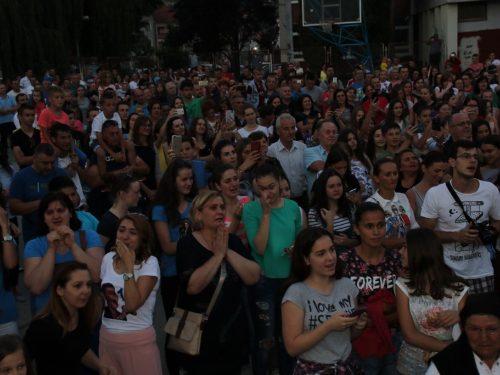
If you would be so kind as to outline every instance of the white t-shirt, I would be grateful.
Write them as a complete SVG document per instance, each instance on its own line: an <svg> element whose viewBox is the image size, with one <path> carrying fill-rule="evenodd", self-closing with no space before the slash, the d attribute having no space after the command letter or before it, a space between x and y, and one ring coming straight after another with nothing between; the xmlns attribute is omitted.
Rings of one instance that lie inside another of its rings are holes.
<svg viewBox="0 0 500 375"><path fill-rule="evenodd" d="M138 83L134 81L131 80L129 83L129 86L130 90L134 90L138 88Z"/></svg>
<svg viewBox="0 0 500 375"><path fill-rule="evenodd" d="M160 283L160 270L157 258L151 255L147 261L143 262L139 265L134 265L134 277L136 281L142 276L152 276L157 278L156 284L148 297L140 308L134 313L123 314L123 311L125 303L124 299L125 291L124 293L125 282L123 278L123 274L117 274L113 267L113 257L116 252L110 252L104 256L101 268L101 283L106 301L102 322L104 327L113 333L119 333L140 331L151 327L153 320L153 312L156 300L156 296ZM120 315L116 318L111 318L108 303L108 296L111 294L114 298L117 305L116 309ZM110 291L112 286L114 290Z"/></svg>
<svg viewBox="0 0 500 375"><path fill-rule="evenodd" d="M259 131L263 132L265 135L269 137L269 135L268 128L267 128L263 126L259 125L256 129L250 132L247 131L243 128L238 129L238 133L240 134L242 138L248 138L248 136L252 133Z"/></svg>
<svg viewBox="0 0 500 375"><path fill-rule="evenodd" d="M411 229L420 228L416 220L410 204L405 194L395 192L392 200L387 200L380 196L378 190L375 194L367 199L366 201L376 203L381 206L385 213L386 225L386 238L405 238L408 231Z"/></svg>
<svg viewBox="0 0 500 375"><path fill-rule="evenodd" d="M469 225L461 209L448 190L444 183L430 189L426 194L421 212L421 217L432 219L437 219L435 230L447 232L458 232L464 229ZM466 279L476 279L494 275L488 250L482 245L466 244L466 246L454 242L443 244L445 261L454 271L457 275ZM458 196L462 202L469 216L479 223L486 221L491 217L496 220L500 219L500 206L498 189L491 183L479 180L479 187L476 192L469 194L464 194L457 191Z"/></svg>
<svg viewBox="0 0 500 375"><path fill-rule="evenodd" d="M86 203L86 199L84 194L83 191L80 178L78 173L75 173L75 177L71 177L75 185L77 191L80 197L80 206L85 205ZM58 167L64 169L69 165L71 164L71 159L69 155L69 154L64 158L58 157Z"/></svg>
<svg viewBox="0 0 500 375"><path fill-rule="evenodd" d="M121 120L118 113L116 112L114 113L112 118L110 119L106 118L103 112L101 111L94 119L92 123L92 130L91 132L89 145L91 145L94 140L96 140L96 133L98 132L102 132L102 126L105 121L109 120L113 120L117 122L120 129L122 128L121 121Z"/></svg>

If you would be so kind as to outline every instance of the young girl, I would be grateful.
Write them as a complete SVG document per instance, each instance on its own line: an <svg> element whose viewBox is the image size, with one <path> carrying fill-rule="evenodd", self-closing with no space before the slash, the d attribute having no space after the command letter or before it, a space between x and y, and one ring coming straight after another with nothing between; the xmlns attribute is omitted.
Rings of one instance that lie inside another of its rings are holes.
<svg viewBox="0 0 500 375"><path fill-rule="evenodd" d="M225 225L229 228L229 232L237 235L247 247L248 245L248 241L244 225L241 219L242 219L244 205L252 201L248 196L239 196L239 178L236 170L232 165L222 163L217 165L214 170L212 177L212 179L215 189L220 192L224 199L226 210Z"/></svg>
<svg viewBox="0 0 500 375"><path fill-rule="evenodd" d="M408 269L408 275L399 278L396 283L396 297L398 317L404 338L399 355L397 370L404 375L424 375L427 371L429 357L440 351L453 342L452 333L452 326L459 321L459 313L465 304L468 289L464 280L459 277L444 263L442 243L433 230L426 228L411 229L407 234L406 243L400 249L403 267Z"/></svg>
<svg viewBox="0 0 500 375"><path fill-rule="evenodd" d="M162 265L161 270L161 295L166 317L170 317L175 306L175 302L179 286L176 265L177 242L191 232L191 223L189 219L189 210L192 200L199 194L194 178L194 172L191 163L176 159L167 169L161 180L158 189L164 194L157 194L153 202L151 217L158 242L156 248L161 251L160 260ZM166 360L169 373L179 373L179 366L176 360L176 353L165 347Z"/></svg>
<svg viewBox="0 0 500 375"><path fill-rule="evenodd" d="M290 199L291 196L290 183L284 171L280 171L280 194L282 198L286 199ZM304 210L299 206L299 209L301 213L302 223L302 228L304 229L308 227L308 221L307 216Z"/></svg>
<svg viewBox="0 0 500 375"><path fill-rule="evenodd" d="M397 252L382 245L386 227L384 211L377 203L365 202L357 208L354 221L354 229L360 240L360 245L339 256L345 265L344 275L352 280L360 291L357 297L358 306L368 306L368 316L367 327L359 338L352 343L362 363L363 368L366 374L396 374L397 355L402 341L401 334L398 329L396 305L394 299L394 284L398 277L403 275L404 271L401 264L401 257ZM384 307L376 308L383 301ZM378 309L377 319L375 319L375 313ZM384 336L378 333L384 331ZM374 284L372 280L379 280Z"/></svg>
<svg viewBox="0 0 500 375"><path fill-rule="evenodd" d="M250 308L255 330L255 342L252 354L252 367L254 372L260 374L267 373L269 350L273 344L273 339L277 344L280 373L291 374L293 366L293 360L284 348L282 337L281 310L279 300L284 280L289 276L290 266L290 260L286 254L292 252L291 248L297 235L302 229L302 222L298 206L294 201L281 198L279 187L279 174L277 169L272 165L265 163L258 168L255 177L256 182L261 193L260 200L245 204L243 212L243 220L254 258L261 267L262 271L259 282L249 289Z"/></svg>
<svg viewBox="0 0 500 375"><path fill-rule="evenodd" d="M390 101L386 117L383 124L396 123L400 126L402 136L406 135L406 128L410 123L408 119L409 114L407 106L405 106L402 100L398 99L394 99Z"/></svg>
<svg viewBox="0 0 500 375"><path fill-rule="evenodd" d="M350 159L345 151L341 148L342 144L332 147L326 159L323 172L328 169L333 169L341 176L344 188L344 192L351 203L357 206L362 203L361 197L364 187L351 173L350 163Z"/></svg>
<svg viewBox="0 0 500 375"><path fill-rule="evenodd" d="M377 155L385 150L386 141L382 133L382 126L378 125L373 128L370 132L367 143L366 148L366 153L370 161L370 162L374 163L377 157Z"/></svg>
<svg viewBox="0 0 500 375"><path fill-rule="evenodd" d="M351 172L357 179L365 187L361 196L363 200L366 199L374 193L374 189L372 185L370 177L372 168L372 164L364 153L363 145L356 133L356 132L350 129L344 129L339 136L338 141L346 143L349 147L347 148L349 155L351 158L350 165L351 163Z"/></svg>
<svg viewBox="0 0 500 375"><path fill-rule="evenodd" d="M34 374L27 350L20 336L18 335L11 334L0 337L0 373L7 375L13 374L14 375L32 375Z"/></svg>
<svg viewBox="0 0 500 375"><path fill-rule="evenodd" d="M484 181L488 181L494 183L497 179L499 175L500 167L500 135L494 134L486 137L482 140L481 149L484 159L485 164L481 168L481 173Z"/></svg>
<svg viewBox="0 0 500 375"><path fill-rule="evenodd" d="M351 341L359 336L366 325L367 319L366 313L353 317L348 317L357 307L358 290L352 281L343 276L343 265L337 254L332 234L326 230L318 228L308 228L300 233L296 240L293 253L290 275L285 285L285 294L282 301L284 342L288 353L297 358L294 374L335 374L339 368L346 368L346 373L353 374L363 373L360 366L351 354L352 349ZM323 306L334 306L332 310L324 311ZM318 318L318 324L311 325L310 321Z"/></svg>
<svg viewBox="0 0 500 375"><path fill-rule="evenodd" d="M32 97L32 101L33 105L35 105L36 118L38 121L41 112L46 108L46 105L43 96L42 91L39 89L34 89L33 92Z"/></svg>
<svg viewBox="0 0 500 375"><path fill-rule="evenodd" d="M196 147L198 150L198 160L204 161L208 161L212 159L211 151L212 145L212 140L209 135L209 129L207 123L205 119L201 117L195 117L192 121L192 125L189 132L189 135L196 140Z"/></svg>
<svg viewBox="0 0 500 375"><path fill-rule="evenodd" d="M430 188L436 186L442 182L443 177L446 172L448 167L447 160L441 152L432 150L425 155L422 164L422 168L423 176L420 182L406 191L406 195L417 220L419 223L421 210L425 195Z"/></svg>
<svg viewBox="0 0 500 375"><path fill-rule="evenodd" d="M309 227L317 227L324 228L334 235L334 242L338 253L340 254L357 245L358 243L352 230L352 224L353 220L352 216L353 208L345 192L342 178L339 173L333 170L324 170L317 180L311 202L311 208L308 214Z"/></svg>
<svg viewBox="0 0 500 375"><path fill-rule="evenodd" d="M367 202L377 203L383 210L386 216L386 235L383 244L389 249L395 249L401 247L405 242L405 238L406 234L410 228L417 228L418 226L412 210L407 198L404 194L395 192L398 179L398 171L396 163L392 160L388 159L381 159L374 166L373 177L379 188L373 196L367 199Z"/></svg>

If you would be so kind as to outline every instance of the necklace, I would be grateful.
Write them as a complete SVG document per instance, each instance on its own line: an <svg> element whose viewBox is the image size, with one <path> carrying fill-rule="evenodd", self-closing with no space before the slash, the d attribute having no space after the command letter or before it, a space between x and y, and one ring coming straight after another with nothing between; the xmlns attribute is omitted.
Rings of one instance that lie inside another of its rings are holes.
<svg viewBox="0 0 500 375"><path fill-rule="evenodd" d="M214 246L210 245L210 244L201 231L199 232L201 236L205 242L208 246L207 245L207 249L213 252L213 248L212 247Z"/></svg>

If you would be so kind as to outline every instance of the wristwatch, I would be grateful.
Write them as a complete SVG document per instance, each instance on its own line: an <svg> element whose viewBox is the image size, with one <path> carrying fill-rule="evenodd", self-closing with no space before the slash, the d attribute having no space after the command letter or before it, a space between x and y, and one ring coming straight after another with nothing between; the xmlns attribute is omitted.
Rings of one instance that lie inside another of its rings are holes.
<svg viewBox="0 0 500 375"><path fill-rule="evenodd" d="M2 241L3 243L8 242L13 242L13 238L10 234L5 236L2 239Z"/></svg>
<svg viewBox="0 0 500 375"><path fill-rule="evenodd" d="M127 281L135 276L134 275L133 273L124 273L123 276L124 281Z"/></svg>

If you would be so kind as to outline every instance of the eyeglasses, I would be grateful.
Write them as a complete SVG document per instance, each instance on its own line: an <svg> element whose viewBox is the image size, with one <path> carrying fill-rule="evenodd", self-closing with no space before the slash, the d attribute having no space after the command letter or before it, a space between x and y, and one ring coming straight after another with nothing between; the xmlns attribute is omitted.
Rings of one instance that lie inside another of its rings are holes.
<svg viewBox="0 0 500 375"><path fill-rule="evenodd" d="M459 126L459 127L470 126L472 125L472 122L468 121L465 121L452 125L452 127Z"/></svg>
<svg viewBox="0 0 500 375"><path fill-rule="evenodd" d="M463 153L465 154L458 155L457 158L462 158L466 160L471 160L469 159L473 158L477 161L480 159L479 155L477 154L472 155L467 153Z"/></svg>
<svg viewBox="0 0 500 375"><path fill-rule="evenodd" d="M488 336L497 336L500 332L500 327L491 327L483 328L472 326L465 326L465 329L468 334L474 335L478 335L484 331L486 332Z"/></svg>

